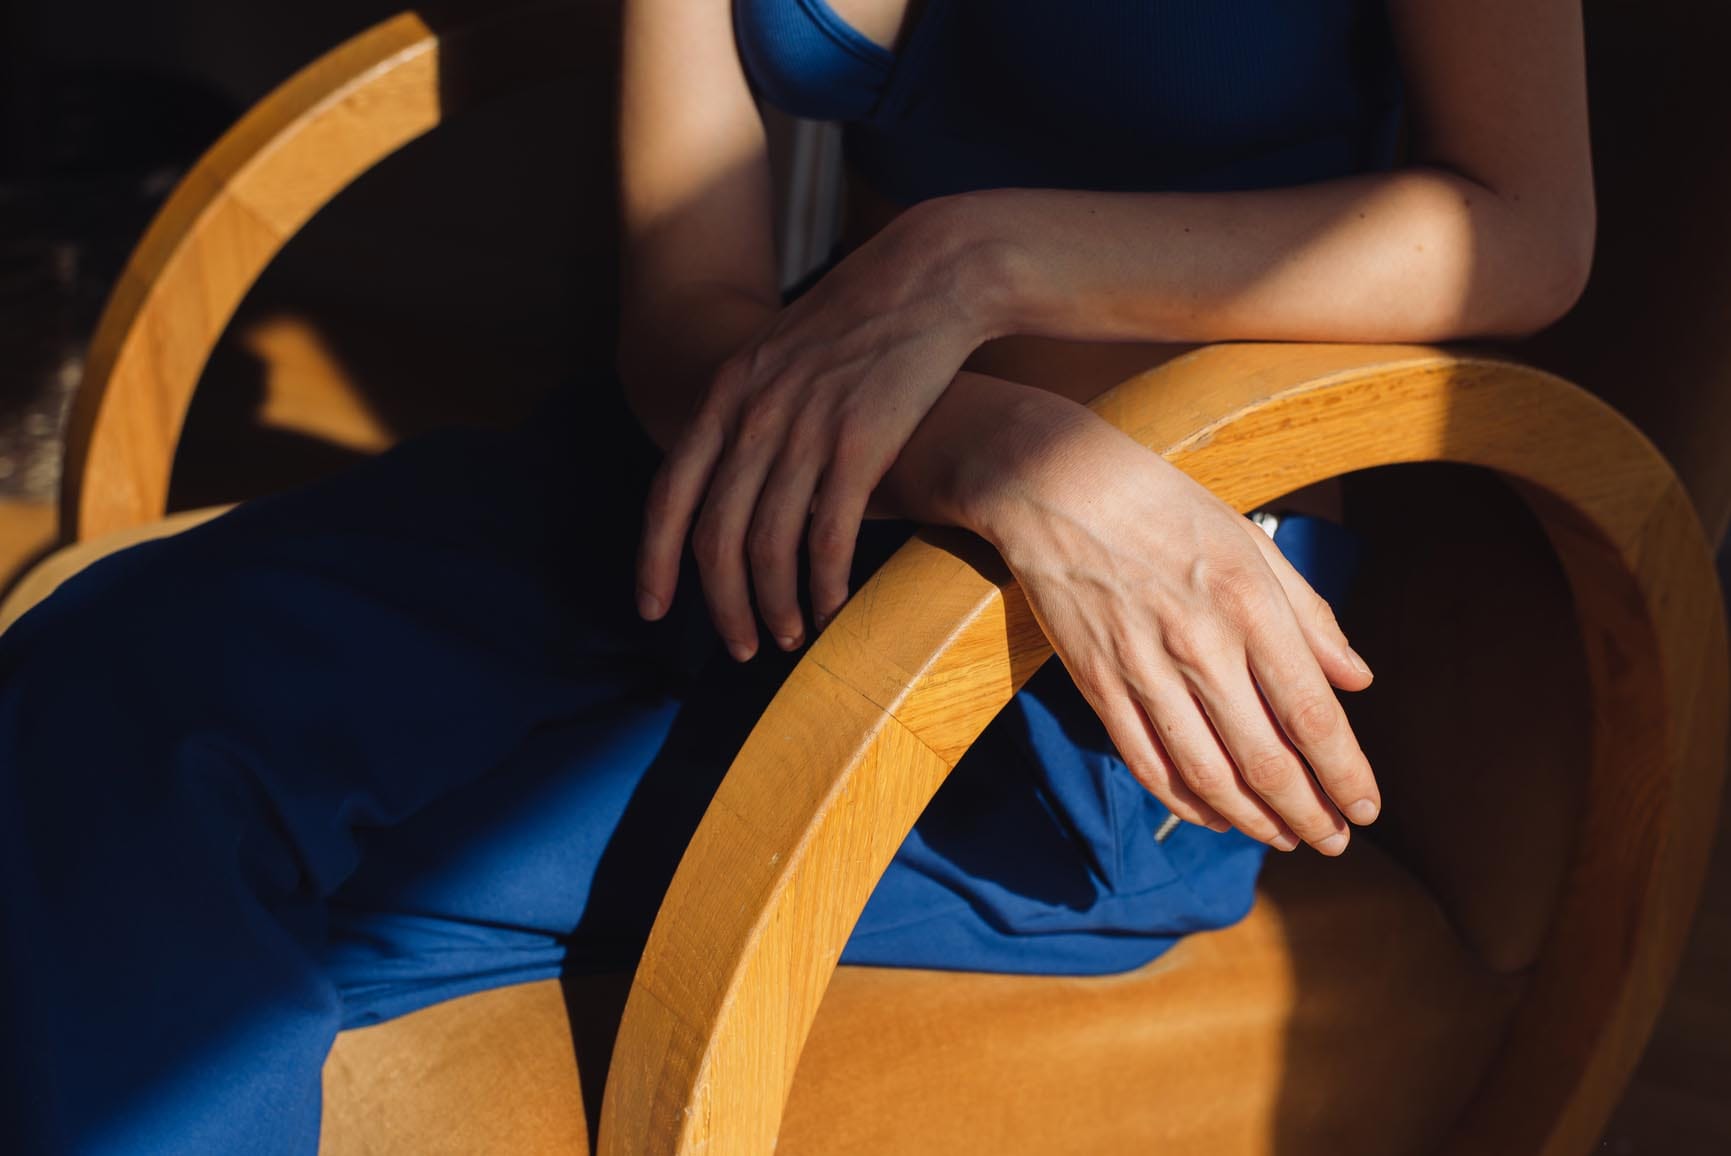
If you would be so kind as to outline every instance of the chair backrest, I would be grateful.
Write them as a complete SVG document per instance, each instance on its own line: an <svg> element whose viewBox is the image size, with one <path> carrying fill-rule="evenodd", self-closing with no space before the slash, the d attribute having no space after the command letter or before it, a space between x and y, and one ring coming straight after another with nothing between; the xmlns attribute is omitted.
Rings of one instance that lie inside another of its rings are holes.
<svg viewBox="0 0 1731 1156"><path fill-rule="evenodd" d="M241 119L184 178L138 245L111 296L94 339L69 424L61 506L62 538L72 542L154 521L166 511L170 475L181 428L207 360L242 300L278 253L324 206L390 155L449 120L498 97L560 78L574 80L581 92L570 137L545 146L581 149L589 159L584 196L599 242L586 248L610 251L613 230L612 96L615 90L618 0L463 0L419 7L359 35L292 77ZM597 271L596 283L612 297L611 271Z"/></svg>
<svg viewBox="0 0 1731 1156"><path fill-rule="evenodd" d="M1599 393L1632 419L1670 459L1690 491L1712 542L1721 542L1731 521L1731 147L1731 75L1724 66L1724 47L1731 42L1731 5L1693 0L1586 0L1589 72L1600 225L1595 268L1587 293L1570 316L1524 349L1534 361Z"/></svg>

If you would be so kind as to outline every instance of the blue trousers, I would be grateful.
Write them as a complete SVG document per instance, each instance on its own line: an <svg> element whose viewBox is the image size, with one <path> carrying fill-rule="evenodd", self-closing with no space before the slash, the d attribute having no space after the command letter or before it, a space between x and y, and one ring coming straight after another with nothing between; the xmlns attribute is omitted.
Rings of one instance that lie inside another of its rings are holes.
<svg viewBox="0 0 1731 1156"><path fill-rule="evenodd" d="M249 504L187 534L120 552L77 576L0 639L0 1133L23 1153L314 1153L319 1129L321 1065L336 1032L477 990L558 975L632 967L680 853L731 758L794 659L769 653L740 669L712 639L692 573L669 620L647 625L634 615L631 565L641 496L656 454L618 407L612 377L598 373L515 433L455 432L418 440L328 483ZM1166 810L1134 782L1060 665L1051 662L997 719L934 801L880 883L842 958L853 963L1049 973L1105 973L1142 965L1187 932L1230 924L1248 909L1262 848L1247 839L1185 826L1156 843ZM908 527L869 525L861 572L889 554Z"/></svg>

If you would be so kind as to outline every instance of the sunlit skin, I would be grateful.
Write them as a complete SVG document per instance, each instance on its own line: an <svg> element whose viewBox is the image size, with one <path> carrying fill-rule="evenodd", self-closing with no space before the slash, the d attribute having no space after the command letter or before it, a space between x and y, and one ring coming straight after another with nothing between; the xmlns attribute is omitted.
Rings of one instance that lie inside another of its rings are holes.
<svg viewBox="0 0 1731 1156"><path fill-rule="evenodd" d="M675 596L680 555L690 539L711 617L734 657L747 661L759 648L758 614L778 647L796 649L844 603L855 538L867 511L970 528L1000 549L1060 657L1138 779L1185 821L1233 827L1285 851L1302 841L1333 855L1381 808L1378 786L1333 690L1360 691L1373 679L1320 599L1256 528L1184 475L1098 419L1081 404L1122 375L1194 343L1223 340L1432 341L1528 334L1564 314L1585 286L1595 232L1579 0L1390 0L1409 107L1410 165L1396 171L1279 190L1195 195L991 189L897 208L858 196L848 257L805 296L783 308L777 291L765 133L733 47L729 0L627 0L621 136L626 269L620 364L634 412L669 454L649 497L639 563L639 612L661 617ZM839 14L889 47L913 18L905 0L832 0ZM796 590L801 550L809 555L815 624L803 622Z"/></svg>

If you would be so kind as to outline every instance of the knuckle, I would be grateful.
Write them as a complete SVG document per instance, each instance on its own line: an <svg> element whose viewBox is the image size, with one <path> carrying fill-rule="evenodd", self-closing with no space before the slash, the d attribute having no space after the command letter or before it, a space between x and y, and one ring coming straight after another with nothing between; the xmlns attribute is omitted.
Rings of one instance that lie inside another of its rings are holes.
<svg viewBox="0 0 1731 1156"><path fill-rule="evenodd" d="M692 553L703 569L714 569L725 562L728 554L726 536L722 534L713 520L705 518L700 520L692 536Z"/></svg>
<svg viewBox="0 0 1731 1156"><path fill-rule="evenodd" d="M790 421L787 442L788 450L802 458L819 451L828 436L828 419L820 407L802 406Z"/></svg>
<svg viewBox="0 0 1731 1156"><path fill-rule="evenodd" d="M1180 765L1180 776L1193 793L1205 800L1219 799L1230 785L1230 775L1227 768L1222 765L1207 761L1191 760Z"/></svg>
<svg viewBox="0 0 1731 1156"><path fill-rule="evenodd" d="M1078 654L1064 656L1064 662L1072 681L1087 695L1097 700L1114 684L1118 672L1112 662L1102 653L1096 650L1089 650Z"/></svg>
<svg viewBox="0 0 1731 1156"><path fill-rule="evenodd" d="M743 442L757 442L773 437L782 422L781 402L772 390L764 389L754 394L741 405L736 437Z"/></svg>
<svg viewBox="0 0 1731 1156"><path fill-rule="evenodd" d="M1213 567L1205 576L1205 587L1211 599L1242 623L1255 618L1268 604L1267 577L1255 567L1240 562Z"/></svg>
<svg viewBox="0 0 1731 1156"><path fill-rule="evenodd" d="M1341 721L1339 703L1330 696L1312 694L1303 696L1291 706L1283 716L1283 723L1290 738L1302 748L1326 743L1336 735Z"/></svg>
<svg viewBox="0 0 1731 1156"><path fill-rule="evenodd" d="M665 461L664 472L670 477L687 471L714 455L724 444L727 425L724 408L712 398L707 400L694 411Z"/></svg>
<svg viewBox="0 0 1731 1156"><path fill-rule="evenodd" d="M769 373L772 367L782 362L784 341L778 329L753 343L738 356L746 379L760 379Z"/></svg>
<svg viewBox="0 0 1731 1156"><path fill-rule="evenodd" d="M1173 793L1164 770L1159 764L1158 760L1144 754L1136 753L1125 757L1125 763L1135 780L1144 788L1170 806Z"/></svg>
<svg viewBox="0 0 1731 1156"><path fill-rule="evenodd" d="M1296 768L1295 761L1289 752L1282 748L1270 748L1252 752L1240 759L1239 771L1247 785L1258 794L1264 796L1281 791L1289 782Z"/></svg>
<svg viewBox="0 0 1731 1156"><path fill-rule="evenodd" d="M870 430L865 422L844 412L838 422L832 457L838 472L847 475L863 474L871 471L875 465L876 452L874 448Z"/></svg>
<svg viewBox="0 0 1731 1156"><path fill-rule="evenodd" d="M860 436L856 425L848 421L844 420L838 423L834 437L831 458L834 470L838 473L848 473L856 469L859 463L862 449Z"/></svg>
<svg viewBox="0 0 1731 1156"><path fill-rule="evenodd" d="M809 542L813 555L836 561L851 548L851 531L842 520L829 513L820 513L812 522L809 532Z"/></svg>
<svg viewBox="0 0 1731 1156"><path fill-rule="evenodd" d="M1206 666L1214 656L1219 647L1219 640L1213 631L1193 619L1181 619L1163 628L1161 639L1168 656L1181 668L1194 671Z"/></svg>
<svg viewBox="0 0 1731 1156"><path fill-rule="evenodd" d="M749 536L747 547L754 565L760 568L767 568L782 562L791 551L793 544L782 530L773 523L763 523L754 526Z"/></svg>

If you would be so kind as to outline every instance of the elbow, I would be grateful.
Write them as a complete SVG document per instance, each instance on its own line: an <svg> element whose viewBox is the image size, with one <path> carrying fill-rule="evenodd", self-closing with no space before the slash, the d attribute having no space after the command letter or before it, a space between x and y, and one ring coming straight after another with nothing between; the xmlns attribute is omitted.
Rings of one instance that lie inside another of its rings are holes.
<svg viewBox="0 0 1731 1156"><path fill-rule="evenodd" d="M1548 222L1535 232L1517 275L1508 279L1510 294L1504 305L1507 311L1495 335L1516 338L1531 337L1553 325L1571 312L1584 294L1592 273L1596 239L1596 216L1590 204L1582 211Z"/></svg>

